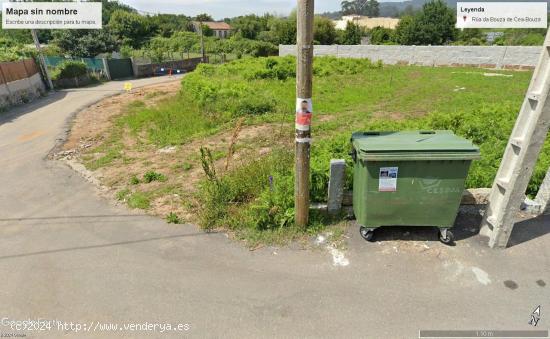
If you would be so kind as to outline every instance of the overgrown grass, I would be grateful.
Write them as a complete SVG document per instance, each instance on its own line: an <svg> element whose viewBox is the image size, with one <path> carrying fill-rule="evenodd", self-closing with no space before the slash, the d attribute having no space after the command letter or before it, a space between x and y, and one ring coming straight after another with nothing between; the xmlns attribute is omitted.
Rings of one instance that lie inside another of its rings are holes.
<svg viewBox="0 0 550 339"><path fill-rule="evenodd" d="M238 117L244 116L248 118L248 123L267 121L280 121L282 113L288 116L292 109L295 66L292 58L257 58L239 60L220 66L201 64L197 70L184 78L182 85L182 90L175 99L164 101L159 107L147 107L143 101L135 101L128 108L129 113L121 120L135 133L147 132L149 140L160 146L182 144L197 136L211 134L227 126L226 124ZM381 65L372 63L365 59L346 62L333 58L325 58L318 62L314 72L320 77L327 78L341 71L343 75L365 74L374 69L380 69Z"/></svg>
<svg viewBox="0 0 550 339"><path fill-rule="evenodd" d="M146 107L145 102L137 101L131 104L128 108L128 114L121 118L121 122L131 129L136 135L141 132L146 132L150 141L161 146L168 145L182 144L196 136L208 132L213 132L219 126L220 120L214 116L205 116L201 111L197 104L192 102L185 93L182 92L173 100L164 101L159 107Z"/></svg>
<svg viewBox="0 0 550 339"><path fill-rule="evenodd" d="M253 160L246 165L220 176L211 172L212 161L205 160L205 171L208 179L203 181L198 194L200 205L199 211L200 225L206 229L224 227L231 230L240 238L245 240L252 246L262 242L275 243L281 243L299 236L304 235L304 230L297 228L294 223L294 198L293 153L287 149L277 148L268 156ZM313 217L311 225L305 232L314 233L322 229L325 223L321 215Z"/></svg>
<svg viewBox="0 0 550 339"><path fill-rule="evenodd" d="M330 158L344 158L351 166L349 138L352 132L364 130L448 129L471 140L481 147L482 159L474 163L467 181L468 187L487 187L491 186L530 79L531 72L493 72L508 76L486 76L484 70L463 68L443 68L384 66L366 60L325 58L316 58L314 70L314 121L311 163L311 195L313 200L322 201L326 199ZM183 79L181 93L152 109L137 101L129 109L129 113L119 121L136 135L145 136L147 141L160 147L168 145L183 144L199 136L208 135L228 128L236 119L244 116L246 125L268 122L294 123L295 66L293 58L258 58L240 60L220 66L203 65ZM275 241L285 234L290 237L305 233L293 227L293 156L291 150L275 150L271 154L255 159L232 171L202 182L199 192L199 214L202 226L208 228L225 227L232 230L239 236L253 241ZM550 163L550 142L546 142L528 190L529 195L536 192ZM98 166L109 161L118 161L116 149L106 149L104 158L96 161ZM319 218L312 218L314 231L320 228ZM217 153L210 156L215 160L226 155ZM346 184L351 187L351 170ZM287 138L292 138L291 126Z"/></svg>

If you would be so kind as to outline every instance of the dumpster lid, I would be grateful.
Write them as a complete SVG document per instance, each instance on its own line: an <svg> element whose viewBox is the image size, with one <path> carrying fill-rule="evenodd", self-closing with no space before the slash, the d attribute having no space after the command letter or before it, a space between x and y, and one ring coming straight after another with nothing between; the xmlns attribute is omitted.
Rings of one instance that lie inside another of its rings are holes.
<svg viewBox="0 0 550 339"><path fill-rule="evenodd" d="M412 155L412 153L420 155L425 155L429 154L435 158L439 155L443 156L453 154L452 158L474 159L479 158L479 148L468 140L456 135L451 131L401 131L399 132L357 132L353 134L352 139L353 146L357 150L358 154L366 156L369 154L375 155L390 154Z"/></svg>

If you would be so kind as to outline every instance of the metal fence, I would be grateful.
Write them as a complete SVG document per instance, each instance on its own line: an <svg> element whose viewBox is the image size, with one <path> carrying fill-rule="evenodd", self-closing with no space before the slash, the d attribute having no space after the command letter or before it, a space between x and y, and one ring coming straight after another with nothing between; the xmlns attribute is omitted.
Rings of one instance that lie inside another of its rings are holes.
<svg viewBox="0 0 550 339"><path fill-rule="evenodd" d="M28 78L39 72L39 70L34 60L32 59L24 59L24 60L12 62L6 62L0 63L0 84L4 84L15 81L23 79Z"/></svg>
<svg viewBox="0 0 550 339"><path fill-rule="evenodd" d="M128 78L133 77L134 75L132 60L129 57L124 59L108 59L107 62L109 70L110 78L113 80Z"/></svg>

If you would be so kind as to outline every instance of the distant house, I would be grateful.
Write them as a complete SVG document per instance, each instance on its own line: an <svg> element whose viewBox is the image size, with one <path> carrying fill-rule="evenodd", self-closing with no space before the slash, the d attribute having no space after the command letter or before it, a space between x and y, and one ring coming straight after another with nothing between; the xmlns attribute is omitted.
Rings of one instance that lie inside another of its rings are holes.
<svg viewBox="0 0 550 339"><path fill-rule="evenodd" d="M376 27L382 27L390 29L395 29L399 23L400 20L396 18L384 17L371 17L356 15L349 15L347 16L343 16L341 20L334 21L336 28L340 30L345 30L347 26L348 22L352 22L359 26L363 28L372 29Z"/></svg>
<svg viewBox="0 0 550 339"><path fill-rule="evenodd" d="M212 30L214 34L213 35L219 38L227 38L231 35L232 27L228 24L224 22L202 22L202 24L208 27ZM198 22L194 22L195 31L200 32L200 23Z"/></svg>

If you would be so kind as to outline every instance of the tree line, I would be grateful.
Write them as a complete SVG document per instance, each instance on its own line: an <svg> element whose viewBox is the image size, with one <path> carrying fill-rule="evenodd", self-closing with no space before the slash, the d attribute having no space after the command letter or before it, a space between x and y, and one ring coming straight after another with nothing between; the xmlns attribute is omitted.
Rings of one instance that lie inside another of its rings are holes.
<svg viewBox="0 0 550 339"><path fill-rule="evenodd" d="M371 44L423 45L484 45L488 44L501 45L542 45L547 29L505 29L497 30L500 34L492 41L488 42L485 33L496 30L487 29L466 29L460 30L455 28L456 20L456 12L448 7L446 3L440 0L433 0L423 5L421 10L412 12L402 16L395 30L377 27L365 33L369 36Z"/></svg>
<svg viewBox="0 0 550 339"><path fill-rule="evenodd" d="M103 2L103 30L38 30L39 38L42 44L48 44L47 52L52 55L63 55L77 57L93 57L98 55L119 52L125 56L134 55L147 56L156 60L187 56L201 51L199 36L195 31L194 22L215 21L206 13L194 17L172 14L141 15L133 8L115 1L97 0ZM348 23L345 30L336 30L333 20L321 15L316 15L314 23L314 38L315 44L329 45L334 44L360 44L363 37L368 36L371 44L432 45L462 44L467 45L485 45L485 31L477 29L466 29L461 31L455 28L456 13L441 0L432 0L423 5L422 9L405 12L395 30L379 27L369 30L364 29L352 22ZM245 55L264 56L276 54L279 44L294 44L296 40L296 14L294 10L288 17L282 17L269 14L261 15L249 15L223 19L233 27L230 39L220 39L213 36L213 32L207 26L203 26L206 52L223 55L230 53L238 57ZM1 30L0 35L0 60L16 60L33 52L30 48L21 47L33 43L29 30ZM541 45L544 39L545 29L506 30L492 43L503 45ZM379 6L376 0L350 0L341 2L343 14L377 15Z"/></svg>

